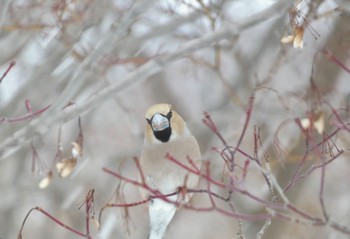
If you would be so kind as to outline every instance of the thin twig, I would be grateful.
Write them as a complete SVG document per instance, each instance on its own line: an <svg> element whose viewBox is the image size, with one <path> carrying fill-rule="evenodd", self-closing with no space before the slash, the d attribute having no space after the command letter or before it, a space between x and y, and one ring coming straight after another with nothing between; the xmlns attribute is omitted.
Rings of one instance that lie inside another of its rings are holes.
<svg viewBox="0 0 350 239"><path fill-rule="evenodd" d="M5 71L0 78L0 84L1 84L3 80L14 66L15 66L16 62L15 61L11 61L8 67Z"/></svg>
<svg viewBox="0 0 350 239"><path fill-rule="evenodd" d="M225 39L230 39L235 36L238 36L240 32L274 17L285 13L291 3L287 0L281 0L270 7L236 24L230 26L226 25L215 31L206 34L197 39L191 40L175 51L161 56L146 63L127 75L122 79L102 89L86 100L72 109L60 110L55 110L41 119L36 119L32 122L14 133L14 137L8 138L0 144L0 151L1 159L4 159L16 152L21 148L24 143L28 143L34 137L40 136L48 131L54 125L60 124L78 116L82 116L101 104L117 93L129 87L146 79L150 76L160 71L169 64L190 54L196 51L210 46L216 42ZM79 86L83 82L78 76ZM72 92L76 92L76 87L74 86ZM94 57L90 60L96 60ZM64 98L67 99L66 95Z"/></svg>

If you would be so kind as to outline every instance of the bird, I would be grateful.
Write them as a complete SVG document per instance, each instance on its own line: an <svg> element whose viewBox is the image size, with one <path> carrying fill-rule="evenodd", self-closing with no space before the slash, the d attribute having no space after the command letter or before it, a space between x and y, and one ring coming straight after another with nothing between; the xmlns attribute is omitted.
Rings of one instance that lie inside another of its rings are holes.
<svg viewBox="0 0 350 239"><path fill-rule="evenodd" d="M165 198L174 202L178 202L180 206L186 204L192 197L193 193L175 193L182 189L186 192L189 189L194 189L198 184L199 180L199 176L185 169L166 158L166 155L170 155L175 159L188 167L200 169L201 163L201 153L196 139L191 133L182 117L174 110L170 104L163 103L153 105L145 113L146 123L144 143L140 159L140 168L143 179L152 190L156 190L162 195L174 193L176 194ZM150 191L144 188L140 188L141 195L145 198L151 199L149 203L148 211L150 220L148 239L163 239L166 233L167 228L175 214L177 209L176 205L159 197L154 197ZM193 164L192 166L188 159L192 160Z"/></svg>

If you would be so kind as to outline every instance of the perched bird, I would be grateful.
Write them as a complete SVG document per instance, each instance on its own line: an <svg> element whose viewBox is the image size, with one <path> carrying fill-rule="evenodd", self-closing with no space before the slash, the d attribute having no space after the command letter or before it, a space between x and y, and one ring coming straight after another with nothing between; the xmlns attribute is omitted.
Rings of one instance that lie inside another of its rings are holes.
<svg viewBox="0 0 350 239"><path fill-rule="evenodd" d="M171 105L167 104L156 104L149 108L146 113L146 119L147 123L145 131L145 136L143 149L140 161L140 165L145 182L153 189L157 190L163 195L177 192L181 189L192 189L196 187L199 180L198 176L168 160L165 156L169 154L177 160L189 167L194 167L189 163L188 159L192 160L199 170L201 163L201 156L198 144L196 140L187 127L185 122L177 112L172 109ZM175 214L177 208L174 204L167 202L160 198L153 198L150 203L149 208L150 226L149 239L163 239L168 225ZM184 204L188 202L193 194L187 193L184 195L179 193L166 199ZM152 195L149 191L141 188L140 190L143 197L148 198Z"/></svg>

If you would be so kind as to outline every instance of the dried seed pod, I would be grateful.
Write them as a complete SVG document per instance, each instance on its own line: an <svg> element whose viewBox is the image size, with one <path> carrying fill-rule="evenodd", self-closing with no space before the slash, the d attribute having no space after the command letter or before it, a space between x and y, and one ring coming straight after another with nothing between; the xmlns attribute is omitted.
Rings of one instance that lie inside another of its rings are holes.
<svg viewBox="0 0 350 239"><path fill-rule="evenodd" d="M59 174L59 176L64 178L65 177L69 176L77 164L77 159L73 157L68 157L70 158L65 158L62 160L56 163L56 168Z"/></svg>
<svg viewBox="0 0 350 239"><path fill-rule="evenodd" d="M53 174L51 170L39 183L39 185L38 183L39 188L43 189L47 188L50 184L52 180Z"/></svg>

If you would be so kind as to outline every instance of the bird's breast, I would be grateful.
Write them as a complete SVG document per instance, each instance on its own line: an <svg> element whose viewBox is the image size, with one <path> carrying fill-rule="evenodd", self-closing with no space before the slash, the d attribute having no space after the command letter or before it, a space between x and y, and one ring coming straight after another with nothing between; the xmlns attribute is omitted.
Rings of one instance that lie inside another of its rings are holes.
<svg viewBox="0 0 350 239"><path fill-rule="evenodd" d="M188 158L195 162L198 168L200 168L201 157L199 148L197 142L193 136L189 135L180 139L173 140L166 143L145 145L141 156L140 165L146 180L146 183L153 188L158 190L164 194L176 191L178 187L186 185L189 188L193 188L197 185L199 177L171 161L165 157L168 153L176 160L189 167L194 167L188 162Z"/></svg>

